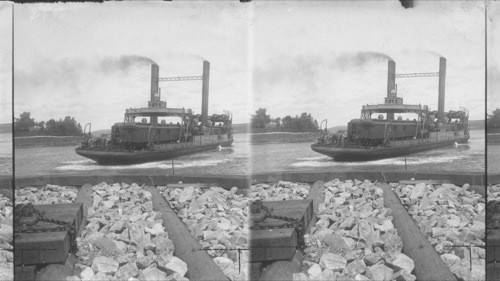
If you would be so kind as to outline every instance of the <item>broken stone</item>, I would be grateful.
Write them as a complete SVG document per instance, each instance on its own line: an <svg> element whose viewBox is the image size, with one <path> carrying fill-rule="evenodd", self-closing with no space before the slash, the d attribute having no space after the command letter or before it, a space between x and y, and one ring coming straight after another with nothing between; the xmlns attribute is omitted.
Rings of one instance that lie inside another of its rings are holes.
<svg viewBox="0 0 500 281"><path fill-rule="evenodd" d="M310 280L306 274L302 272L298 273L293 273L292 275L293 281L308 281Z"/></svg>
<svg viewBox="0 0 500 281"><path fill-rule="evenodd" d="M374 280L382 280L387 281L392 280L393 271L394 270L382 264L378 264L370 267L368 269L370 273Z"/></svg>
<svg viewBox="0 0 500 281"><path fill-rule="evenodd" d="M80 274L82 281L87 281L87 280L91 281L94 280L94 272L91 267L86 267Z"/></svg>
<svg viewBox="0 0 500 281"><path fill-rule="evenodd" d="M335 272L336 271L341 272L345 267L347 263L347 260L341 256L333 253L326 253L321 256L319 264L321 268L326 268L330 269Z"/></svg>
<svg viewBox="0 0 500 281"><path fill-rule="evenodd" d="M118 262L110 258L103 256L99 256L94 259L92 263L92 268L96 273L98 272L102 272L108 274L113 274L117 271L119 266Z"/></svg>
<svg viewBox="0 0 500 281"><path fill-rule="evenodd" d="M170 261L165 265L165 269L166 268L173 271L178 273L182 276L184 276L186 274L187 270L187 266L185 262L174 256L170 259Z"/></svg>
<svg viewBox="0 0 500 281"><path fill-rule="evenodd" d="M149 233L153 235L157 235L163 232L164 232L164 228L161 223L155 223L153 227L151 228L147 227L145 228L145 232Z"/></svg>
<svg viewBox="0 0 500 281"><path fill-rule="evenodd" d="M348 264L347 265L345 268L342 273L348 276L352 276L353 277L357 275L362 274L366 271L366 267L365 263L361 260L354 260L354 261Z"/></svg>
<svg viewBox="0 0 500 281"><path fill-rule="evenodd" d="M118 279L119 280L126 280L133 277L137 277L139 275L139 271L135 263L128 263L123 266L120 267L115 274L114 277Z"/></svg>
<svg viewBox="0 0 500 281"><path fill-rule="evenodd" d="M320 276L322 272L321 267L317 264L315 263L309 268L307 272L309 276L309 278L314 279L318 278Z"/></svg>
<svg viewBox="0 0 500 281"><path fill-rule="evenodd" d="M156 268L148 268L141 271L140 270L139 276L139 280L144 281L150 281L167 280L167 276L166 273Z"/></svg>
<svg viewBox="0 0 500 281"><path fill-rule="evenodd" d="M414 261L403 253L401 253L390 263L393 265L404 270L409 273L410 273L413 271L414 267Z"/></svg>

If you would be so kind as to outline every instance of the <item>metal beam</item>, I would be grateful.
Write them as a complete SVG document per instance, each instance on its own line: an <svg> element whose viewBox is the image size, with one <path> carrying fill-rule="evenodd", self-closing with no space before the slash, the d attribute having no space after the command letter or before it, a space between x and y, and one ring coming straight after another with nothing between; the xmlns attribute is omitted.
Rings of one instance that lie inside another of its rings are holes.
<svg viewBox="0 0 500 281"><path fill-rule="evenodd" d="M437 77L439 76L439 72L432 72L428 73L415 73L397 74L394 76L397 78L406 78L423 77Z"/></svg>
<svg viewBox="0 0 500 281"><path fill-rule="evenodd" d="M184 76L182 77L168 77L158 78L159 83L160 82L171 81L181 81L198 80L202 80L203 78L203 76Z"/></svg>

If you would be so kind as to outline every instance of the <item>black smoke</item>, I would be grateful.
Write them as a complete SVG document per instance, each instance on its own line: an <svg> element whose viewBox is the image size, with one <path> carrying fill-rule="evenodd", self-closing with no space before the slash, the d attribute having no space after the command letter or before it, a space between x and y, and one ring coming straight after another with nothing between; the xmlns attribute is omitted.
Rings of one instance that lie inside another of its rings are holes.
<svg viewBox="0 0 500 281"><path fill-rule="evenodd" d="M129 70L133 67L142 66L146 66L157 63L151 59L147 57L135 55L124 55L119 57L106 57L101 60L99 64L99 67L102 72L107 74L112 72L119 71L125 72Z"/></svg>
<svg viewBox="0 0 500 281"><path fill-rule="evenodd" d="M393 60L391 57L383 53L378 52L366 51L361 51L356 53L344 53L338 56L335 60L332 66L341 70L345 70L356 67L359 68L364 66L369 63L376 62L380 62L389 60Z"/></svg>
<svg viewBox="0 0 500 281"><path fill-rule="evenodd" d="M82 88L87 87L91 84L98 86L102 79L118 79L121 77L125 77L135 69L149 73L151 64L156 62L147 57L134 55L113 56L101 58L73 58L57 59L48 58L42 59L31 64L29 68L21 69L15 71L15 81L17 89L34 93L41 90L46 90L63 91L69 94L80 95L85 93Z"/></svg>

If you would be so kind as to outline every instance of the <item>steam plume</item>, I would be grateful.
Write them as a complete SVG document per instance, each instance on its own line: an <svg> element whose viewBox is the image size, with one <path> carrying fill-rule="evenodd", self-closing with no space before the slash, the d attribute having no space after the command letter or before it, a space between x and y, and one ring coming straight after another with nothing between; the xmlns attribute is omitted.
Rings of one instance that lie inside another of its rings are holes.
<svg viewBox="0 0 500 281"><path fill-rule="evenodd" d="M348 53L341 54L334 62L333 67L339 68L339 69L343 70L354 67L361 67L367 64L367 63L379 61L393 60L391 57L383 53L367 51L366 52Z"/></svg>
<svg viewBox="0 0 500 281"><path fill-rule="evenodd" d="M122 71L127 71L133 66L146 66L152 64L157 64L151 59L143 56L131 55L124 55L118 58L114 57L107 57L101 60L99 66L101 70L105 73L107 73L119 70Z"/></svg>

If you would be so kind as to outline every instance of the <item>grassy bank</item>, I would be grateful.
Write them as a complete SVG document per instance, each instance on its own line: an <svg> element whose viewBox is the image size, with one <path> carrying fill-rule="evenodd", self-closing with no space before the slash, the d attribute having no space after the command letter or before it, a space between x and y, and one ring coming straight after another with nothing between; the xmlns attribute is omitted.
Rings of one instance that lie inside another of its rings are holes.
<svg viewBox="0 0 500 281"><path fill-rule="evenodd" d="M82 140L82 136L33 136L29 137L14 137L14 143L15 147L42 147L63 146L74 146L79 145Z"/></svg>
<svg viewBox="0 0 500 281"><path fill-rule="evenodd" d="M315 142L320 135L320 133L300 132L302 133L280 132L269 132L267 133L255 133L251 134L250 139L250 144L257 144L280 143L292 143L311 142Z"/></svg>

